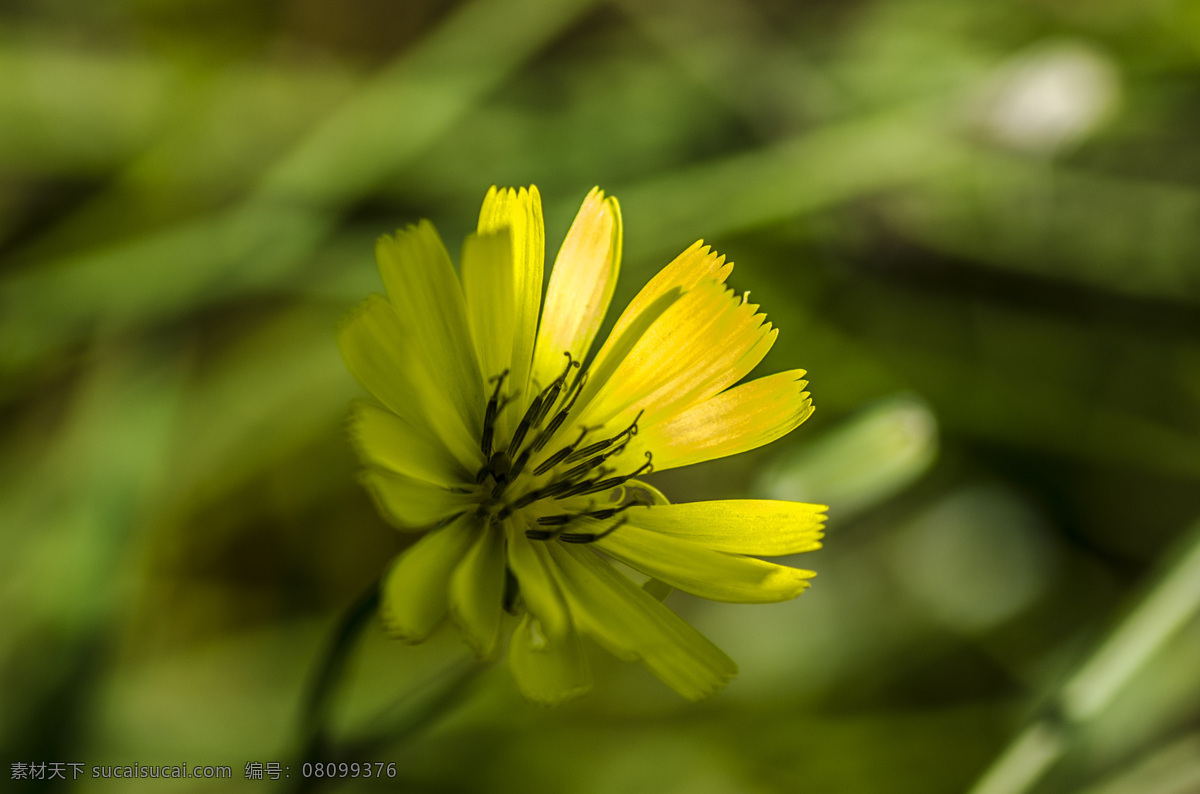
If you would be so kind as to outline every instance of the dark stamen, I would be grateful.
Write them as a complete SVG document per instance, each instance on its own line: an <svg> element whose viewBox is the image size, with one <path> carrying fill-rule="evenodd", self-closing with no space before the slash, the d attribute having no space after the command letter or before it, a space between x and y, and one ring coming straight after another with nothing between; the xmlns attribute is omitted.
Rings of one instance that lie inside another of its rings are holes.
<svg viewBox="0 0 1200 794"><path fill-rule="evenodd" d="M652 453L648 451L646 453L647 461L644 465L632 473L627 475L623 475L603 480L599 480L593 481L591 485L586 488L579 490L572 489L568 495L586 495L606 490L623 484L630 479L652 469Z"/></svg>
<svg viewBox="0 0 1200 794"><path fill-rule="evenodd" d="M543 393L545 398L535 417L534 426L539 426L552 409L559 396L571 369L580 365L574 361L568 351L563 351L567 359L567 365L562 373Z"/></svg>
<svg viewBox="0 0 1200 794"><path fill-rule="evenodd" d="M599 533L562 533L557 537L564 542L583 544L592 543L602 539L613 533L620 527L627 523L627 518L623 517L607 529Z"/></svg>
<svg viewBox="0 0 1200 794"><path fill-rule="evenodd" d="M556 452L541 464L534 471L534 475L541 475L548 471L572 453L572 452L589 432L587 428L581 428L580 437L572 444L566 446Z"/></svg>
<svg viewBox="0 0 1200 794"><path fill-rule="evenodd" d="M597 520L606 520L615 516L633 507L642 506L649 506L642 501L640 495L635 495L634 501L618 507L586 512L584 515Z"/></svg>
<svg viewBox="0 0 1200 794"><path fill-rule="evenodd" d="M563 373L548 387L536 396L526 411L511 440L508 449L509 456L516 456L529 430L538 427L555 402L569 372L573 366L579 366L572 359L569 353L564 352L567 357L567 365Z"/></svg>
<svg viewBox="0 0 1200 794"><path fill-rule="evenodd" d="M492 475L496 483L492 493L493 498L498 498L502 493L511 479L511 472L512 462L506 451L501 450L494 453L491 457L486 467L486 471Z"/></svg>
<svg viewBox="0 0 1200 794"><path fill-rule="evenodd" d="M637 435L638 430L637 423L645 411L641 410L628 428L608 439L591 444L568 455L564 462L569 463L605 449L624 438L628 438Z"/></svg>
<svg viewBox="0 0 1200 794"><path fill-rule="evenodd" d="M520 448L530 427L531 423L530 413L527 411L526 415L521 420L512 438L508 447L508 452L509 456L515 456Z"/></svg>
<svg viewBox="0 0 1200 794"><path fill-rule="evenodd" d="M642 506L648 506L641 495L635 495L634 500L626 504L616 507L597 510L588 510L578 513L568 513L549 515L538 518L538 523L544 526L563 526L580 517L586 517L601 521L612 518L633 507Z"/></svg>
<svg viewBox="0 0 1200 794"><path fill-rule="evenodd" d="M555 515L543 516L538 519L538 523L544 526L559 526L564 525L577 518L579 514L557 514Z"/></svg>
<svg viewBox="0 0 1200 794"><path fill-rule="evenodd" d="M559 411L546 429L540 433L533 446L535 452L540 451L549 441L566 419L582 389L581 384L586 381L588 373L584 372L580 376L573 387L563 408Z"/></svg>
<svg viewBox="0 0 1200 794"><path fill-rule="evenodd" d="M532 449L526 448L517 458L512 467L509 477L515 480L522 472L532 453Z"/></svg>
<svg viewBox="0 0 1200 794"><path fill-rule="evenodd" d="M562 479L574 480L590 471L598 466L608 457L604 455L599 455L569 470L562 475Z"/></svg>
<svg viewBox="0 0 1200 794"><path fill-rule="evenodd" d="M563 485L553 497L557 499L562 499L577 495L596 492L595 486L604 480L602 479L614 471L606 467L601 467L594 478L573 483L568 480L564 480L559 484Z"/></svg>
<svg viewBox="0 0 1200 794"><path fill-rule="evenodd" d="M493 437L495 426L495 421L500 409L500 394L503 383L510 370L506 369L499 375L489 380L489 382L496 381L496 386L486 406L483 432L481 438L481 449L485 458L490 458L492 454ZM482 482L482 478L477 481Z"/></svg>
<svg viewBox="0 0 1200 794"><path fill-rule="evenodd" d="M514 512L532 503L541 499L553 495L563 483L553 483L545 487L530 491L520 497L512 503L506 506L499 512L498 517L502 519L506 518Z"/></svg>

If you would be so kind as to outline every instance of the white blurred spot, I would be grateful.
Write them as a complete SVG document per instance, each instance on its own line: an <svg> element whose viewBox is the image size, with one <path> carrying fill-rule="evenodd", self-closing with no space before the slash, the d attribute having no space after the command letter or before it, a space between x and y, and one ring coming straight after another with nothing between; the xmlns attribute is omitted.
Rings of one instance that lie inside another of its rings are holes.
<svg viewBox="0 0 1200 794"><path fill-rule="evenodd" d="M1111 60L1086 43L1069 41L1041 44L1008 60L997 69L982 91L975 116L987 135L1002 144L1021 150L1038 153L1049 153L1082 139L1112 112L1118 101L1120 90L1117 72Z"/></svg>

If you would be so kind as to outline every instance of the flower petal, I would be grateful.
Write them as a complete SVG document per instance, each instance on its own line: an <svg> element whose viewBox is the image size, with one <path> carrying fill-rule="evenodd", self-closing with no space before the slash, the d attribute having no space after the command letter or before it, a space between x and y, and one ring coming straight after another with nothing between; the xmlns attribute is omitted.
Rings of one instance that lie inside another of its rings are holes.
<svg viewBox="0 0 1200 794"><path fill-rule="evenodd" d="M397 232L394 237L384 236L377 241L376 256L382 280L399 319L414 340L414 348L427 362L429 375L439 386L444 399L457 411L470 434L477 438L482 427L483 409L483 383L472 347L462 290L444 245L433 226L426 220Z"/></svg>
<svg viewBox="0 0 1200 794"><path fill-rule="evenodd" d="M630 447L632 457L637 458L646 450L652 451L655 470L664 470L737 454L763 446L791 432L813 413L813 405L800 369L764 377L735 387L695 404L674 416L652 425L642 424Z"/></svg>
<svg viewBox="0 0 1200 794"><path fill-rule="evenodd" d="M609 337L610 341L621 334L646 308L668 292L678 289L681 294L690 290L705 281L724 283L733 269L733 264L704 244L702 240L698 240L652 278L629 304L618 319ZM596 360L601 360L604 353L603 348Z"/></svg>
<svg viewBox="0 0 1200 794"><path fill-rule="evenodd" d="M535 348L532 383L541 387L548 385L562 370L564 350L576 361L584 359L606 313L617 279L621 255L622 227L619 207L614 197L605 198L600 188L594 188L585 199L558 253L551 275Z"/></svg>
<svg viewBox="0 0 1200 794"><path fill-rule="evenodd" d="M470 476L468 470L463 467L436 437L402 419L392 412L373 403L363 400L355 403L349 422L350 436L361 458L366 462L400 474L446 488L462 482Z"/></svg>
<svg viewBox="0 0 1200 794"><path fill-rule="evenodd" d="M495 651L499 637L505 574L504 545L503 531L497 526L487 526L479 535L451 576L449 587L449 608L452 616L461 629L475 653L481 658L490 658Z"/></svg>
<svg viewBox="0 0 1200 794"><path fill-rule="evenodd" d="M373 295L347 316L338 330L338 344L347 367L364 388L394 413L415 427L428 426L465 469L475 471L483 462L478 441L478 433L472 434L458 412L448 407L438 382L429 375L427 364L416 350L414 336L401 323L392 305L383 296Z"/></svg>
<svg viewBox="0 0 1200 794"><path fill-rule="evenodd" d="M780 556L810 551L820 548L827 506L786 501L764 500L720 500L654 506L636 513L636 526L658 533L690 541L716 551L766 556ZM623 527L611 537L624 531Z"/></svg>
<svg viewBox="0 0 1200 794"><path fill-rule="evenodd" d="M487 380L511 370L513 337L515 325L513 294L512 245L506 228L496 232L469 235L464 243L460 265L471 334L482 376Z"/></svg>
<svg viewBox="0 0 1200 794"><path fill-rule="evenodd" d="M422 642L432 634L447 612L448 579L479 528L474 518L465 517L447 526L429 532L401 555L385 576L381 586L381 619L388 632L399 639L414 643Z"/></svg>
<svg viewBox="0 0 1200 794"><path fill-rule="evenodd" d="M733 263L726 263L725 258L697 241L651 279L624 310L589 368L588 380L578 401L582 410L608 381L614 371L653 322L673 303L685 293L703 282L723 283L733 269Z"/></svg>
<svg viewBox="0 0 1200 794"><path fill-rule="evenodd" d="M400 474L369 468L360 474L360 480L374 499L380 512L401 530L421 530L466 510L475 504L468 495L456 492Z"/></svg>
<svg viewBox="0 0 1200 794"><path fill-rule="evenodd" d="M348 369L364 388L395 413L416 425L425 418L420 411L413 382L407 375L415 365L412 348L405 344L404 331L388 301L380 295L372 295L347 315L338 328L338 342L340 351Z"/></svg>
<svg viewBox="0 0 1200 794"><path fill-rule="evenodd" d="M640 411L645 410L642 421L649 425L675 414L685 407L720 392L748 373L769 350L777 334L764 320L764 315L755 313L757 306L740 299L714 282L705 282L686 293L665 310L631 349L593 400L580 414L578 421L582 425L626 424Z"/></svg>
<svg viewBox="0 0 1200 794"><path fill-rule="evenodd" d="M514 320L510 382L516 390L527 393L542 294L545 242L543 215L540 194L536 187L498 190L494 187L489 190L480 212L478 227L480 234L505 229L509 231L513 252L511 262L513 268ZM517 401L510 404L513 413L519 408Z"/></svg>
<svg viewBox="0 0 1200 794"><path fill-rule="evenodd" d="M587 549L550 542L550 554L558 565L559 578L581 631L586 632L619 658L638 658L666 684L689 699L700 699L715 693L738 672L734 662L701 634L646 592Z"/></svg>
<svg viewBox="0 0 1200 794"><path fill-rule="evenodd" d="M561 637L553 638L546 635L537 619L526 612L511 638L509 649L509 666L520 691L526 698L543 705L555 705L587 692L592 686L591 674L577 634L571 630Z"/></svg>
<svg viewBox="0 0 1200 794"><path fill-rule="evenodd" d="M571 618L558 585L550 571L553 564L546 550L546 544L532 542L525 537L525 524L510 521L507 530L507 558L509 567L518 583L521 598L527 609L539 620L547 636L562 637L571 630Z"/></svg>
<svg viewBox="0 0 1200 794"><path fill-rule="evenodd" d="M609 555L639 570L688 593L712 600L736 603L769 603L790 600L806 589L815 572L780 565L741 555L716 551L694 542L640 528L634 524L650 509L630 513L630 523L597 542L596 546Z"/></svg>

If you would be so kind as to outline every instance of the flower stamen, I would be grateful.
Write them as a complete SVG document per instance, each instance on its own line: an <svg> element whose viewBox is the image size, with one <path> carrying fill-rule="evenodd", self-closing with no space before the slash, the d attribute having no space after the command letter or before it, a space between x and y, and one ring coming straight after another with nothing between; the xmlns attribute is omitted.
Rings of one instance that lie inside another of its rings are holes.
<svg viewBox="0 0 1200 794"><path fill-rule="evenodd" d="M503 383L510 370L506 369L498 375L488 380L496 382L496 386L487 404L485 411L484 427L481 436L481 450L486 460L492 457L492 449L496 418L502 406L508 402L506 398L502 403L500 396ZM482 482L486 476L487 466L477 474L477 482Z"/></svg>
<svg viewBox="0 0 1200 794"><path fill-rule="evenodd" d="M547 427L539 435L535 441L532 448L534 452L540 451L550 440L565 421L570 411L573 407L588 377L588 371L582 371L564 398L564 405Z"/></svg>
<svg viewBox="0 0 1200 794"><path fill-rule="evenodd" d="M565 542L578 543L592 543L607 536L628 522L628 517L623 517L602 532L596 533L565 532L566 528L580 518L589 518L598 521L608 520L635 506L649 506L638 496L632 501L619 507L596 510L587 510L577 513L565 513L540 517L537 522L542 526L556 527L556 529L528 529L525 534L528 539L545 541L556 538Z"/></svg>
<svg viewBox="0 0 1200 794"><path fill-rule="evenodd" d="M593 543L606 537L628 522L627 517L623 517L601 533L563 533L558 536L558 539L564 542L583 544Z"/></svg>
<svg viewBox="0 0 1200 794"><path fill-rule="evenodd" d="M580 436L576 441L560 449L544 461L534 470L534 474L539 476L547 472L570 455L583 440L590 431L589 428L584 427L580 429Z"/></svg>
<svg viewBox="0 0 1200 794"><path fill-rule="evenodd" d="M646 451L647 462L630 474L606 479L598 479L589 482L586 488L578 489L572 489L566 493L555 498L561 499L570 496L591 494L610 489L623 484L631 478L638 476L644 472L649 472L653 470L652 457L652 452Z"/></svg>
<svg viewBox="0 0 1200 794"><path fill-rule="evenodd" d="M639 411L630 426L620 433L603 441L596 442L576 451L570 452L565 458L563 462L570 463L606 449L621 440L623 437L627 439L637 435L638 429L637 424L644 413L644 409ZM624 449L624 443L620 448Z"/></svg>

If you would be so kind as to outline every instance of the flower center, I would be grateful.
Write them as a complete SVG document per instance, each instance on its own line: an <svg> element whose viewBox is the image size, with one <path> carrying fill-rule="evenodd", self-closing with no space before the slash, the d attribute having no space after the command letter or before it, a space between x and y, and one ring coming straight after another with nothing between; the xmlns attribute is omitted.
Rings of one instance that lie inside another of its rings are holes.
<svg viewBox="0 0 1200 794"><path fill-rule="evenodd" d="M637 493L621 504L597 509L593 501L581 498L618 488L632 478L652 470L652 452L646 451L646 462L629 474L617 474L606 462L621 455L637 432L642 412L622 431L600 438L602 427L578 426L578 435L563 445L564 427L589 375L567 352L567 364L563 373L533 398L507 444L496 445L496 432L499 413L518 395L505 393L506 370L488 381L496 384L487 404L480 444L486 462L475 475L482 499L476 514L502 520L523 510L531 526L524 532L529 539L589 543L605 537L624 523L624 517L604 525L632 506L648 503Z"/></svg>

